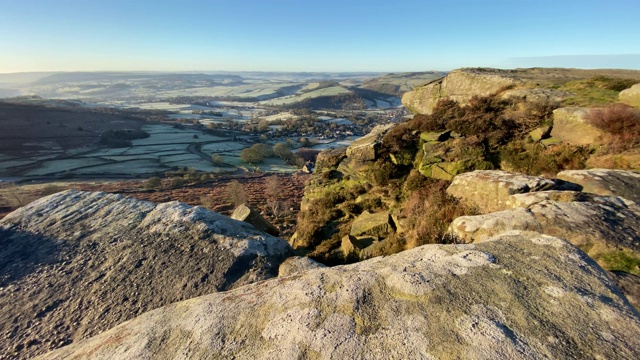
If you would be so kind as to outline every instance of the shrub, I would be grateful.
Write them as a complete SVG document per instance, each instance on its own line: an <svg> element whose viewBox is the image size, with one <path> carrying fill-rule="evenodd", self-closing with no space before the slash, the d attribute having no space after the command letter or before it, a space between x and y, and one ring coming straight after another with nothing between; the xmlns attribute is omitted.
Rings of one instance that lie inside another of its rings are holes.
<svg viewBox="0 0 640 360"><path fill-rule="evenodd" d="M367 178L371 183L375 185L382 186L387 185L390 179L394 178L397 174L397 170L394 164L390 162L383 159L378 159L367 171Z"/></svg>
<svg viewBox="0 0 640 360"><path fill-rule="evenodd" d="M501 167L505 170L519 172L531 175L554 175L559 171L585 168L586 162L591 152L591 148L584 146L575 146L567 144L560 145L550 148L546 148L542 145L538 143L529 144L522 141L512 142L500 150Z"/></svg>
<svg viewBox="0 0 640 360"><path fill-rule="evenodd" d="M171 180L170 185L171 187L175 188L179 188L185 185L185 179L181 177L173 177Z"/></svg>
<svg viewBox="0 0 640 360"><path fill-rule="evenodd" d="M219 154L213 154L211 157L212 162L216 165L219 166L224 164L224 160L222 156Z"/></svg>
<svg viewBox="0 0 640 360"><path fill-rule="evenodd" d="M238 206L247 203L248 199L246 192L243 185L237 180L233 180L226 186L225 190L227 199L233 206Z"/></svg>
<svg viewBox="0 0 640 360"><path fill-rule="evenodd" d="M157 177L151 177L146 181L144 185L145 189L156 189L160 187L161 185L161 179Z"/></svg>
<svg viewBox="0 0 640 360"><path fill-rule="evenodd" d="M404 204L402 213L406 220L405 225L407 229L406 238L406 248L411 248L425 244L434 243L446 243L451 241L446 234L447 228L454 219L460 216L474 214L476 210L464 206L451 196L445 192L451 182L439 180L440 181L432 181L425 187L411 193Z"/></svg>
<svg viewBox="0 0 640 360"><path fill-rule="evenodd" d="M619 148L631 147L640 144L640 110L632 108L623 104L612 104L603 109L591 109L587 116L587 121L596 127L612 135L612 145Z"/></svg>
<svg viewBox="0 0 640 360"><path fill-rule="evenodd" d="M415 151L418 143L418 137L406 122L394 127L387 132L383 138L382 143L382 147L388 153L397 153L409 150L410 151ZM424 115L415 115L419 117Z"/></svg>

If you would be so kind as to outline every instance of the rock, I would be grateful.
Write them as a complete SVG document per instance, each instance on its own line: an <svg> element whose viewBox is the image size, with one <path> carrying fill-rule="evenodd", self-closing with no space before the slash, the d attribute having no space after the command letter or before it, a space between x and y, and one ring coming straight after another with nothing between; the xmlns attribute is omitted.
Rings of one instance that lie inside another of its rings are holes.
<svg viewBox="0 0 640 360"><path fill-rule="evenodd" d="M552 128L551 126L541 126L530 132L529 134L532 140L537 142L541 140L549 138Z"/></svg>
<svg viewBox="0 0 640 360"><path fill-rule="evenodd" d="M465 216L457 218L450 225L449 232L464 242L481 242L503 233L513 230L530 230L562 238L581 248L604 267L610 269L616 267L611 259L628 253L640 260L640 207L634 203L620 197L597 197L587 198L582 201L564 202L545 200L534 203L526 208L519 208L475 216Z"/></svg>
<svg viewBox="0 0 640 360"><path fill-rule="evenodd" d="M415 151L408 150L404 150L396 153L391 153L390 156L392 163L399 165L405 166L412 165L414 157L415 157Z"/></svg>
<svg viewBox="0 0 640 360"><path fill-rule="evenodd" d="M373 128L370 133L354 141L346 150L346 156L352 159L360 162L367 161L371 161L376 159L377 152L381 142L382 138L395 124L387 124L383 125L378 125Z"/></svg>
<svg viewBox="0 0 640 360"><path fill-rule="evenodd" d="M466 205L475 207L482 213L487 213L507 209L511 207L509 203L511 200L510 195L528 192L546 190L554 188L555 184L552 180L515 173L496 170L479 170L471 172L465 173L456 176L453 180L452 184L447 188L447 193L457 198Z"/></svg>
<svg viewBox="0 0 640 360"><path fill-rule="evenodd" d="M361 251L377 243L380 241L378 236L361 236L345 235L341 240L341 250L346 257L352 253L359 255Z"/></svg>
<svg viewBox="0 0 640 360"><path fill-rule="evenodd" d="M512 208L518 208L520 207L527 208L535 204L545 201L568 202L579 201L577 202L593 201L596 195L592 194L583 193L579 191L567 191L551 190L549 191L543 191L524 193L511 195L506 203L507 207Z"/></svg>
<svg viewBox="0 0 640 360"><path fill-rule="evenodd" d="M635 202L640 204L640 173L632 171L604 169L590 169L588 170L571 170L563 171L557 174L557 178L562 180L580 185L582 187L582 191L599 195L616 196L624 197Z"/></svg>
<svg viewBox="0 0 640 360"><path fill-rule="evenodd" d="M613 281L622 291L631 304L637 309L640 309L640 276L635 275L619 271L611 271L607 272Z"/></svg>
<svg viewBox="0 0 640 360"><path fill-rule="evenodd" d="M640 107L640 83L636 84L629 88L624 90L619 93L619 101L628 105L635 107Z"/></svg>
<svg viewBox="0 0 640 360"><path fill-rule="evenodd" d="M440 132L422 132L420 135L420 139L426 142L433 142L435 141L440 142L445 141L450 138L450 135L452 131L448 130Z"/></svg>
<svg viewBox="0 0 640 360"><path fill-rule="evenodd" d="M259 230L275 236L279 235L279 230L261 216L259 212L252 208L244 204L243 204L236 207L233 212L231 216L232 219L245 222L253 226Z"/></svg>
<svg viewBox="0 0 640 360"><path fill-rule="evenodd" d="M12 331L12 338L0 340L0 348L7 349L35 337L41 341L18 351L17 358L29 358L69 342L92 336L147 311L182 300L236 287L276 276L280 263L293 252L286 242L257 230L252 226L202 208L175 202L157 204L113 194L72 191L58 193L38 200L13 212L0 221L0 314L0 331Z"/></svg>
<svg viewBox="0 0 640 360"><path fill-rule="evenodd" d="M546 147L550 147L561 144L562 142L562 140L558 138L552 137L551 137L544 139L540 140L540 143Z"/></svg>
<svg viewBox="0 0 640 360"><path fill-rule="evenodd" d="M372 214L365 210L361 215L356 218L352 224L351 228L350 235L355 236L370 235L384 237L394 230L394 226L388 212L381 212Z"/></svg>
<svg viewBox="0 0 640 360"><path fill-rule="evenodd" d="M577 107L565 107L553 110L553 128L551 132L551 137L559 139L563 142L574 145L590 145L602 143L603 132L588 123L586 118L590 110L589 108Z"/></svg>
<svg viewBox="0 0 640 360"><path fill-rule="evenodd" d="M555 102L560 102L569 97L573 95L572 93L565 91L553 89L535 88L533 89L516 89L508 90L502 93L501 96L504 99L508 99L512 98L524 100L528 102L536 102L540 103Z"/></svg>
<svg viewBox="0 0 640 360"><path fill-rule="evenodd" d="M326 150L319 153L316 159L316 164L314 172L319 173L325 170L336 169L340 163L346 156L346 147Z"/></svg>
<svg viewBox="0 0 640 360"><path fill-rule="evenodd" d="M215 293L153 310L95 337L79 342L45 355L42 359L83 358L101 359L124 358L174 358L305 359L439 359L452 358L475 359L611 358L640 359L640 317L603 270L577 248L560 239L540 234L519 232L499 236L488 242L471 245L427 245L383 258L377 258L355 264L304 272L293 278L276 278L223 293Z"/></svg>
<svg viewBox="0 0 640 360"><path fill-rule="evenodd" d="M513 73L494 69L459 69L451 71L445 78L435 80L423 86L415 88L402 96L402 103L410 110L415 113L426 114L430 114L439 100L443 98L449 98L465 105L473 96L484 96L492 94L506 87L523 83Z"/></svg>
<svg viewBox="0 0 640 360"><path fill-rule="evenodd" d="M279 265L278 277L284 277L305 272L309 270L324 268L326 268L326 266L311 259L307 257L294 256L287 259Z"/></svg>
<svg viewBox="0 0 640 360"><path fill-rule="evenodd" d="M446 180L451 181L455 176L471 169L472 160L461 160L459 161L440 162L431 165L430 173L429 177L442 180Z"/></svg>

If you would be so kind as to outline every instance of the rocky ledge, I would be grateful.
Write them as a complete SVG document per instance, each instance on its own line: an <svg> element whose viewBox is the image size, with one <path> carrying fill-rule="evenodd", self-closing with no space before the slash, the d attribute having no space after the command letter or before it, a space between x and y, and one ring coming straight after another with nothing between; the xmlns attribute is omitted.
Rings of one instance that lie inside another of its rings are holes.
<svg viewBox="0 0 640 360"><path fill-rule="evenodd" d="M0 349L0 357L26 358L99 333L149 310L201 295L233 288L277 276L280 263L291 254L291 247L284 241L257 230L249 224L231 219L200 207L193 207L177 202L157 204L112 194L66 191L39 200L10 214L0 222Z"/></svg>
<svg viewBox="0 0 640 360"><path fill-rule="evenodd" d="M215 293L153 310L95 337L71 345L46 355L40 359L86 358L97 359L130 358L199 358L278 359L312 358L325 359L408 359L464 358L469 359L617 358L632 359L640 357L640 338L633 335L640 332L640 317L600 267L577 248L561 239L533 232L509 232L483 243L466 245L427 245L384 258L376 258L353 265L314 269L303 273L253 284L222 293Z"/></svg>

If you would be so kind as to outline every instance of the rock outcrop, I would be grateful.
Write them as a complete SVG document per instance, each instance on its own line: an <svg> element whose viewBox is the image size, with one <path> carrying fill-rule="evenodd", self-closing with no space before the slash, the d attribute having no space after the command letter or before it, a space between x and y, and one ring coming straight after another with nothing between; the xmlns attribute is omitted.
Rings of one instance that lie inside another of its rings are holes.
<svg viewBox="0 0 640 360"><path fill-rule="evenodd" d="M557 178L569 182L577 184L582 187L581 191L600 195L613 196L620 196L628 199L640 204L640 173L631 171L606 169L589 169L587 170L571 170L563 171L557 174Z"/></svg>
<svg viewBox="0 0 640 360"><path fill-rule="evenodd" d="M370 133L354 141L346 150L346 156L353 160L358 162L371 161L376 159L377 152L381 141L386 132L394 126L394 124L388 124L384 125L378 125L372 129Z"/></svg>
<svg viewBox="0 0 640 360"><path fill-rule="evenodd" d="M259 212L245 204L243 204L236 207L231 215L232 219L245 222L253 226L259 230L275 236L279 236L279 230L263 217L261 216Z"/></svg>
<svg viewBox="0 0 640 360"><path fill-rule="evenodd" d="M439 100L443 98L449 98L463 104L467 103L469 99L474 96L484 96L492 94L504 88L523 83L518 78L504 71L493 69L459 69L450 72L446 77L436 80L415 89L404 94L402 98L402 103L410 110L415 113L426 114L430 114Z"/></svg>
<svg viewBox="0 0 640 360"><path fill-rule="evenodd" d="M193 207L177 202L157 204L112 194L66 191L43 198L15 211L0 221L0 346L1 352L8 356L19 358L29 357L96 334L152 309L190 298L236 287L276 276L281 262L293 252L285 241L259 231L249 224L233 220L200 207Z"/></svg>
<svg viewBox="0 0 640 360"><path fill-rule="evenodd" d="M457 198L466 205L475 207L482 213L488 213L503 210L510 208L511 195L515 194L552 189L556 186L555 182L551 180L527 175L495 170L479 170L457 175L446 192Z"/></svg>
<svg viewBox="0 0 640 360"><path fill-rule="evenodd" d="M636 107L640 107L640 83L634 85L628 89L623 90L619 94L619 101L628 105Z"/></svg>
<svg viewBox="0 0 640 360"><path fill-rule="evenodd" d="M586 120L590 110L589 108L575 107L566 107L557 109L553 111L553 127L551 133L551 137L556 138L566 143L574 145L590 145L602 143L603 132L592 125Z"/></svg>
<svg viewBox="0 0 640 360"><path fill-rule="evenodd" d="M245 286L228 292L208 295L153 310L97 336L71 345L46 355L40 359L85 358L100 359L125 358L191 358L288 359L303 358L336 359L354 358L361 359L424 359L455 358L472 359L615 358L634 359L640 357L640 317L601 268L577 248L560 239L536 233L513 232L476 245L427 245L384 258L377 258L352 265L316 270Z"/></svg>

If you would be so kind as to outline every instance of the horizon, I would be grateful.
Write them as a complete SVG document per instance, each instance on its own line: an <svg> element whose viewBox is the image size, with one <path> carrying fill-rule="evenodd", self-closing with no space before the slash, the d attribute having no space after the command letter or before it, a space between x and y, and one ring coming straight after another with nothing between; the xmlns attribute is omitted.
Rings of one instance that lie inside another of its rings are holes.
<svg viewBox="0 0 640 360"><path fill-rule="evenodd" d="M92 1L0 0L0 33L6 34L0 42L3 56L0 60L0 73L62 72L236 72L347 73L351 72L396 73L452 70L465 67L487 67L507 69L541 67L592 69L640 69L640 44L635 37L640 31L636 16L640 11L640 2L628 0L616 0L605 3L597 0L571 0L560 2L547 0L485 1L463 0L443 1L410 1L392 5L385 1L352 0L347 3L331 0L320 3L302 3L292 0L275 0L268 2L245 0L235 2L194 0L184 1Z"/></svg>

